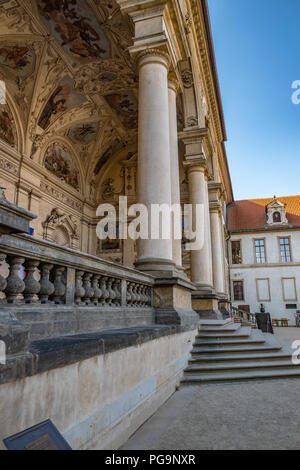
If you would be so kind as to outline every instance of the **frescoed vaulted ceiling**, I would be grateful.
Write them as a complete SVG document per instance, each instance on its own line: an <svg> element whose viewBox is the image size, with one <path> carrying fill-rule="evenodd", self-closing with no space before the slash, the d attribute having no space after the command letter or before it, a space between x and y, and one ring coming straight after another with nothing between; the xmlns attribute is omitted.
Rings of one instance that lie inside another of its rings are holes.
<svg viewBox="0 0 300 470"><path fill-rule="evenodd" d="M133 32L131 22L122 15L116 0L0 0L0 79L5 82L7 90L7 105L0 105L0 140L50 169L51 165L60 165L61 178L78 190L79 184L66 146L59 143L60 139L73 148L80 159L87 178L95 175L105 159L115 148L135 144L137 131L137 79L136 70L128 52ZM70 177L64 174L63 159L67 161ZM53 141L57 142L56 146L50 145ZM21 132L16 130L18 126L22 128Z"/></svg>

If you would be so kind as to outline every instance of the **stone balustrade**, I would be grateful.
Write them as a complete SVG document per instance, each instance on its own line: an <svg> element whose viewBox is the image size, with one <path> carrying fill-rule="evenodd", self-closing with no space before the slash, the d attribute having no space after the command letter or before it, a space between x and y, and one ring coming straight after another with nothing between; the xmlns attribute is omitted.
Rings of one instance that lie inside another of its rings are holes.
<svg viewBox="0 0 300 470"><path fill-rule="evenodd" d="M86 254L26 235L2 235L0 242L0 266L6 262L8 266L8 277L0 275L0 290L3 295L2 304L18 305L31 304L54 305L68 305L105 308L115 308L122 307L141 308L152 307L153 290L154 280L151 276Z"/></svg>

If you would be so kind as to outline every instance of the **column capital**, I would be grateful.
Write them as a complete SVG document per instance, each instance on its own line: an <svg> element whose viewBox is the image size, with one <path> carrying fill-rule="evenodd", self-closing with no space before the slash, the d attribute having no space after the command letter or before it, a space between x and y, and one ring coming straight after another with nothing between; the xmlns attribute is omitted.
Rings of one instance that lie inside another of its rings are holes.
<svg viewBox="0 0 300 470"><path fill-rule="evenodd" d="M212 202L222 203L221 202L224 198L225 190L223 184L220 182L213 181L209 181L208 186L208 188L210 200Z"/></svg>
<svg viewBox="0 0 300 470"><path fill-rule="evenodd" d="M165 48L148 48L134 52L135 60L137 64L139 69L144 65L151 63L158 63L164 66L169 70L171 63L170 57L166 50L163 49Z"/></svg>
<svg viewBox="0 0 300 470"><path fill-rule="evenodd" d="M168 88L173 91L174 91L176 95L179 93L180 89L180 84L174 72L170 72L168 76Z"/></svg>
<svg viewBox="0 0 300 470"><path fill-rule="evenodd" d="M222 204L219 202L215 201L211 201L209 204L209 208L210 212L211 213L215 212L219 214L220 212L221 214L222 208Z"/></svg>

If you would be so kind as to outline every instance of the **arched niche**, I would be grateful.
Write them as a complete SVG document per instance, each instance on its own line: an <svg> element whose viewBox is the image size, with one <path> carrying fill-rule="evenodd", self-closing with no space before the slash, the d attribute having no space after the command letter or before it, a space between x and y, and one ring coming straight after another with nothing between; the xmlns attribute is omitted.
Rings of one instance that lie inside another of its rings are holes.
<svg viewBox="0 0 300 470"><path fill-rule="evenodd" d="M72 216L61 214L57 208L53 208L51 212L46 219L42 224L43 228L43 238L56 244L78 250L80 247L80 236L78 227Z"/></svg>

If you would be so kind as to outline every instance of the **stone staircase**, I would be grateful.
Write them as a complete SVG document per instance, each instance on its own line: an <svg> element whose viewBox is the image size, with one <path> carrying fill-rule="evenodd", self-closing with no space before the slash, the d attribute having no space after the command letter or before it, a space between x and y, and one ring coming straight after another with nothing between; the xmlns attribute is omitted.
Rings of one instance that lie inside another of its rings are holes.
<svg viewBox="0 0 300 470"><path fill-rule="evenodd" d="M230 320L204 320L200 322L199 332L196 338L189 363L182 380L182 385L193 384L235 382L241 382L254 380L277 379L281 378L300 377L300 366L295 366L292 362L292 351L288 345L279 343L272 334L264 334L259 330L255 330L249 327L236 323Z"/></svg>

